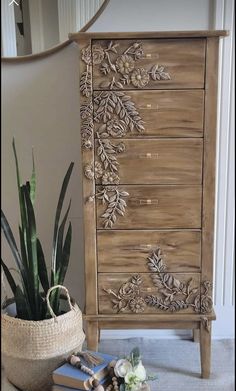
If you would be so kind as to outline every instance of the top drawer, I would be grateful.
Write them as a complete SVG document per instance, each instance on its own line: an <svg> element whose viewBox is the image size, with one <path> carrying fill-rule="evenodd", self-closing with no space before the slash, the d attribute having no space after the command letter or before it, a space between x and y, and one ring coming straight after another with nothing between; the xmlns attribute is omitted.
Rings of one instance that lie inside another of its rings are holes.
<svg viewBox="0 0 236 391"><path fill-rule="evenodd" d="M93 69L93 88L98 90L103 89L159 89L204 88L205 54L205 39L194 38L196 39L144 39L140 41L132 40L92 40Z"/></svg>

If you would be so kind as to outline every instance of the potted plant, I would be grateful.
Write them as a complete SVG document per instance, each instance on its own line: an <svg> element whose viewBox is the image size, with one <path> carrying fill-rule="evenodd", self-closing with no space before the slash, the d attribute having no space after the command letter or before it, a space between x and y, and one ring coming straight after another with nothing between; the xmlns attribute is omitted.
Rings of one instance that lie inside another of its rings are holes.
<svg viewBox="0 0 236 391"><path fill-rule="evenodd" d="M72 227L70 221L65 236L64 234L71 203L71 200L62 219L61 216L64 200L74 163L71 162L64 178L61 189L56 210L53 239L51 267L48 273L43 250L37 234L34 206L36 185L34 158L31 179L23 185L21 181L14 139L13 140L13 148L15 160L21 222L19 229L19 250L9 224L3 212L1 212L1 227L10 248L20 276L20 283L17 284L11 272L5 262L1 260L2 268L13 294L13 299L6 303L2 316L2 345L3 363L7 378L12 383L24 391L46 391L50 389L52 371L61 364L69 354L81 350L85 337L82 326L82 313L74 301L70 298L67 290L63 285L69 262L72 233ZM60 289L64 290L67 295L61 296ZM13 302L16 310L12 314ZM65 307L63 312L63 302Z"/></svg>

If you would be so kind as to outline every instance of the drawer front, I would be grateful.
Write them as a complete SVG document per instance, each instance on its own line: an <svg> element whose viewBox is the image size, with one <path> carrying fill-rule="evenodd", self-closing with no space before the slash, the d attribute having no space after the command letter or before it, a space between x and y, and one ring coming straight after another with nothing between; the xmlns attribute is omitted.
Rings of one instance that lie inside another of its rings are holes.
<svg viewBox="0 0 236 391"><path fill-rule="evenodd" d="M122 184L202 184L202 139L162 139L156 140L137 139L139 140L123 139L122 142L116 140L100 139L96 141L96 150L95 155L97 160L103 168L103 171L96 180L96 183L113 184L114 179L114 175L109 175L110 172L115 171L117 180Z"/></svg>
<svg viewBox="0 0 236 391"><path fill-rule="evenodd" d="M137 41L133 40L116 40L112 41L104 40L94 40L92 44L93 68L93 89L154 89L189 88L204 88L205 50L205 39L195 39L145 39Z"/></svg>
<svg viewBox="0 0 236 391"><path fill-rule="evenodd" d="M128 92L112 91L94 92L94 113L95 135L99 134L99 137L127 137L202 137L203 133L204 90L177 90L161 91L126 91Z"/></svg>
<svg viewBox="0 0 236 391"><path fill-rule="evenodd" d="M170 228L201 228L201 195L202 191L201 186L193 185L186 186L182 185L159 186L155 185L151 186L146 186L124 185L126 186L108 187L97 187L97 200L96 204L97 212L97 225L98 229L106 228L125 229L147 229Z"/></svg>
<svg viewBox="0 0 236 391"><path fill-rule="evenodd" d="M98 278L99 314L130 313L164 313L168 312L173 313L177 311L180 313L192 313L199 312L200 278L200 274L194 274L190 273L186 274L176 273L172 274L166 272L162 273L157 272L153 273L146 273L137 275L128 273L99 273Z"/></svg>
<svg viewBox="0 0 236 391"><path fill-rule="evenodd" d="M105 272L114 273L118 272L135 273L148 273L149 271L147 264L149 255L158 248L162 257L167 266L169 271L174 272L200 272L201 264L201 231L154 231L116 230L106 231L97 231L97 246L98 268L98 272Z"/></svg>

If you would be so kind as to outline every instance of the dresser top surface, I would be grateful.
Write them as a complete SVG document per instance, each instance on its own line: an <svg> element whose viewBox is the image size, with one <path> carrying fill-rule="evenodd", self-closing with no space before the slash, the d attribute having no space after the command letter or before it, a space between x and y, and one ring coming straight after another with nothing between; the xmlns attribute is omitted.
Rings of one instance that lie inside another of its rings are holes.
<svg viewBox="0 0 236 391"><path fill-rule="evenodd" d="M70 33L68 38L72 41L78 41L88 39L130 39L141 38L139 37L146 38L187 38L210 37L224 37L229 35L229 30L201 30L197 31L193 30L191 31L155 31L133 32L86 32Z"/></svg>

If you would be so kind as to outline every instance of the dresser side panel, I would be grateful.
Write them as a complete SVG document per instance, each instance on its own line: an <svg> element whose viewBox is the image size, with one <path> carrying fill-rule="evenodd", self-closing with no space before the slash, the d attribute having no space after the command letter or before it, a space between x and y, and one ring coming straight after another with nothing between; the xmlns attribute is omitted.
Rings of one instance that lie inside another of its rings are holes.
<svg viewBox="0 0 236 391"><path fill-rule="evenodd" d="M203 180L203 192L202 215L202 283L207 280L212 284L213 277L214 235L214 216L215 194L215 169L216 147L217 105L217 93L218 71L218 60L219 38L215 37L207 38L206 55L205 108L204 139L204 152L203 157L204 161Z"/></svg>
<svg viewBox="0 0 236 391"><path fill-rule="evenodd" d="M83 200L84 234L84 247L85 269L85 285L86 305L85 303L86 314L98 314L97 297L97 277L96 232L96 212L94 195L95 193L95 185L94 180L89 180L83 174ZM81 140L82 162L83 168L88 165L93 169L94 165L93 116L92 93L92 71L91 48L91 40L80 41L80 96L80 108L81 124L80 122Z"/></svg>

